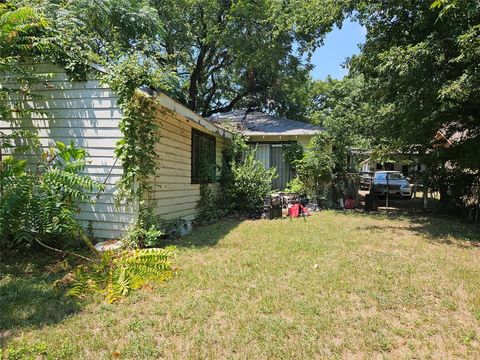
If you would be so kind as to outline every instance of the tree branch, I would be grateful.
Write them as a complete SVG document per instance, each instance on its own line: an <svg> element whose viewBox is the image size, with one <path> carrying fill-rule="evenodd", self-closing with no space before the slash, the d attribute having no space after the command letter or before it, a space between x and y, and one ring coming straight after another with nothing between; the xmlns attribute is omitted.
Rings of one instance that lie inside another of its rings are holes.
<svg viewBox="0 0 480 360"><path fill-rule="evenodd" d="M217 90L217 86L215 80L213 72L211 75L212 86L210 88L210 92L206 99L205 98L204 108L202 112L202 116L205 117L207 117L207 109L209 108L209 104L210 104Z"/></svg>
<svg viewBox="0 0 480 360"><path fill-rule="evenodd" d="M210 116L216 113L228 112L232 110L235 105L243 98L251 92L248 90L236 95L230 102L228 105L205 111L206 117ZM207 103L206 106L208 106Z"/></svg>
<svg viewBox="0 0 480 360"><path fill-rule="evenodd" d="M65 256L65 255L69 255L77 257L90 262L94 262L94 260L90 258L77 254L69 252L64 251L50 246L45 244L39 240L37 239L35 239L35 243L36 242L43 247L56 252L60 253Z"/></svg>

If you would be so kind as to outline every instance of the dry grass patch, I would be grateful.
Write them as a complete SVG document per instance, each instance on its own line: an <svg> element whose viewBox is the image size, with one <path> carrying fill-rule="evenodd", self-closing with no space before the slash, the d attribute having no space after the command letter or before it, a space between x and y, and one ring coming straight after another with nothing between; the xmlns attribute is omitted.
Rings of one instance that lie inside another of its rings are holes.
<svg viewBox="0 0 480 360"><path fill-rule="evenodd" d="M1 324L11 333L8 347L26 352L32 349L45 358L84 358L88 359L191 358L350 358L480 358L480 237L478 228L444 219L372 215L323 211L306 220L250 221L241 222L227 221L205 228L178 242L180 270L176 277L150 292L139 292L122 304L112 305L90 303L50 322L31 321L28 314L21 320ZM23 277L9 274L1 285L11 290ZM8 294L10 301L15 301L14 295ZM12 304L8 311L17 311Z"/></svg>

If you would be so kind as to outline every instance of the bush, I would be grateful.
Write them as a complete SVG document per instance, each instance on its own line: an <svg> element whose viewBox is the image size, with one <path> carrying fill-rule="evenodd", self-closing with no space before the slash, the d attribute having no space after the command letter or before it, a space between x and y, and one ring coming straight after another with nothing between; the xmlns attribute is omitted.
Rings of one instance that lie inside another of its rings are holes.
<svg viewBox="0 0 480 360"><path fill-rule="evenodd" d="M33 242L48 242L55 238L78 237L82 230L75 217L79 202L92 201L90 193L103 189L103 185L96 182L88 175L83 173L86 163L87 151L72 145L67 146L58 141L55 146L40 154L36 166L29 169L26 160L22 160L13 155L5 156L0 165L1 177L0 177L2 192L0 202L0 245L10 247L31 246Z"/></svg>
<svg viewBox="0 0 480 360"><path fill-rule="evenodd" d="M248 149L245 138L241 134L234 133L231 143L223 151L222 157L223 161L221 169L219 182L222 190L226 198L233 191L233 187L235 182L233 171L233 165L242 163L244 156Z"/></svg>
<svg viewBox="0 0 480 360"><path fill-rule="evenodd" d="M207 162L200 162L200 168L199 178L200 182L200 198L196 206L197 212L196 221L200 224L209 224L214 222L221 216L223 212L218 205L218 200L216 195L212 190L209 183L217 180L216 171L217 169L215 164L210 164Z"/></svg>
<svg viewBox="0 0 480 360"><path fill-rule="evenodd" d="M125 235L122 240L126 247L131 248L147 248L160 246L162 241L161 238L164 234L161 230L158 229L154 224L147 226L143 220L139 220L129 229Z"/></svg>
<svg viewBox="0 0 480 360"><path fill-rule="evenodd" d="M196 218L197 222L200 224L208 224L212 223L218 219L223 213L219 206L219 199L215 195L212 190L209 184L203 182L200 186L200 199L198 202L196 207L198 212Z"/></svg>
<svg viewBox="0 0 480 360"><path fill-rule="evenodd" d="M285 192L290 193L305 193L307 190L304 183L297 177L296 177L287 183L287 187L285 188Z"/></svg>
<svg viewBox="0 0 480 360"><path fill-rule="evenodd" d="M255 159L255 150L250 148L245 155L244 161L238 164L233 162L232 166L233 182L227 195L231 205L235 209L246 214L250 214L258 212L263 206L265 197L272 191L272 181L277 176L276 169L265 169L263 165Z"/></svg>
<svg viewBox="0 0 480 360"><path fill-rule="evenodd" d="M272 190L272 182L276 176L276 169L272 169L266 170L263 165L255 159L255 149L248 146L244 137L240 134L234 134L231 144L223 151L223 164L220 177L220 184L222 191L222 202L226 211L238 211L250 215L257 213L263 206L264 199Z"/></svg>
<svg viewBox="0 0 480 360"><path fill-rule="evenodd" d="M290 164L291 167L295 174L297 173L297 164L303 159L304 155L304 151L302 146L297 142L292 142L294 143L290 143L283 146L283 157L288 164Z"/></svg>
<svg viewBox="0 0 480 360"><path fill-rule="evenodd" d="M301 160L296 162L296 168L300 181L304 184L304 188L308 194L316 197L318 203L327 186L332 180L333 159L329 150L329 138L322 133L312 138L307 151L306 151Z"/></svg>

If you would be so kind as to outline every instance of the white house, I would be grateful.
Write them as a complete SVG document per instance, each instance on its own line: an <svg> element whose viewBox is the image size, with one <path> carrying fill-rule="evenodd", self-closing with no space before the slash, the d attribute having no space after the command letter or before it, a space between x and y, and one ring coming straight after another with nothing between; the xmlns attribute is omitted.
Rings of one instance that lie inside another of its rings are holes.
<svg viewBox="0 0 480 360"><path fill-rule="evenodd" d="M117 104L118 97L107 85L101 82L102 73L99 69L92 69L85 81L72 81L62 67L49 64L42 64L34 66L39 78L29 89L34 96L26 96L24 100L18 98L9 100L20 101L22 108L34 110L25 114L16 113L7 119L0 119L0 132L7 133L15 128L27 129L37 134L44 148L50 146L57 140L68 144L72 139L76 146L85 148L89 153L91 162L85 169L93 178L106 185L105 191L99 194L95 204L81 204L81 211L78 216L82 224L93 228L93 235L98 238L119 238L135 218L135 206L115 206L116 185L122 176L123 168L114 153L117 141L123 137L118 125L123 114ZM196 204L200 197L198 180L194 177L198 171L197 150L201 141L215 149L211 158L219 167L222 162L222 149L232 134L219 126L203 118L162 93L154 95L158 109L156 117L161 129L161 138L156 147L158 152L158 170L154 177L154 199L156 214L166 220L183 218L189 221L195 218ZM12 77L4 76L1 82L2 86L13 88L22 86L12 82Z"/></svg>

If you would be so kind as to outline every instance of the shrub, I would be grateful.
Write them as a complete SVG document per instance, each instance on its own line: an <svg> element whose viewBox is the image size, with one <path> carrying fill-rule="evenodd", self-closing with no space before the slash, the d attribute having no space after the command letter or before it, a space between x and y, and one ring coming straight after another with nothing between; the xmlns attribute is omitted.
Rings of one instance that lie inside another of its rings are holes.
<svg viewBox="0 0 480 360"><path fill-rule="evenodd" d="M42 153L35 167L28 169L26 160L22 160L13 155L5 156L0 165L2 194L0 201L0 238L2 246L30 246L34 242L41 243L51 241L52 238L60 238L77 237L83 231L75 218L79 202L92 201L91 193L102 189L103 185L95 181L89 176L83 173L86 162L86 151L71 144L68 146L58 141L55 146Z"/></svg>
<svg viewBox="0 0 480 360"><path fill-rule="evenodd" d="M133 249L157 247L163 245L163 237L165 234L164 225L159 217L155 213L155 208L150 204L140 207L138 219L136 221L123 236L122 241L127 248Z"/></svg>
<svg viewBox="0 0 480 360"><path fill-rule="evenodd" d="M223 150L223 163L220 175L220 184L222 192L222 197L223 207L228 211L234 210L251 215L262 208L264 199L272 190L272 180L277 176L275 169L266 170L263 165L255 159L255 149L249 147L243 135L236 133L233 137L231 144Z"/></svg>
<svg viewBox="0 0 480 360"><path fill-rule="evenodd" d="M283 147L283 157L288 164L290 164L291 167L295 174L296 172L297 174L297 164L303 159L304 155L304 151L302 146L297 142L292 142L294 143L285 144Z"/></svg>
<svg viewBox="0 0 480 360"><path fill-rule="evenodd" d="M223 212L218 205L219 201L213 192L209 184L207 183L201 183L200 186L200 198L198 202L196 208L198 212L196 218L197 222L201 224L208 224L212 223L220 217L223 213Z"/></svg>
<svg viewBox="0 0 480 360"><path fill-rule="evenodd" d="M304 185L306 191L317 198L318 203L319 199L332 179L333 160L329 148L329 139L327 135L319 134L312 139L307 150L302 159L296 162L296 166L299 179Z"/></svg>
<svg viewBox="0 0 480 360"><path fill-rule="evenodd" d="M129 229L123 238L123 243L129 248L146 248L160 246L162 241L161 237L165 234L154 225L146 226L143 220L139 220Z"/></svg>
<svg viewBox="0 0 480 360"><path fill-rule="evenodd" d="M216 165L203 161L200 164L200 171L199 175L200 185L200 198L196 205L197 213L196 219L199 224L208 224L212 223L220 217L222 213L218 205L218 201L217 197L212 190L209 183L217 180L216 171Z"/></svg>
<svg viewBox="0 0 480 360"><path fill-rule="evenodd" d="M290 193L303 193L307 191L305 184L297 177L296 177L287 183L287 187L285 188L285 192Z"/></svg>
<svg viewBox="0 0 480 360"><path fill-rule="evenodd" d="M232 168L233 182L227 194L227 198L231 202L231 206L235 209L247 214L255 213L263 207L264 199L272 190L272 182L276 176L276 169L265 169L262 163L255 159L255 149L251 149L246 152L244 161L240 163L233 163Z"/></svg>

